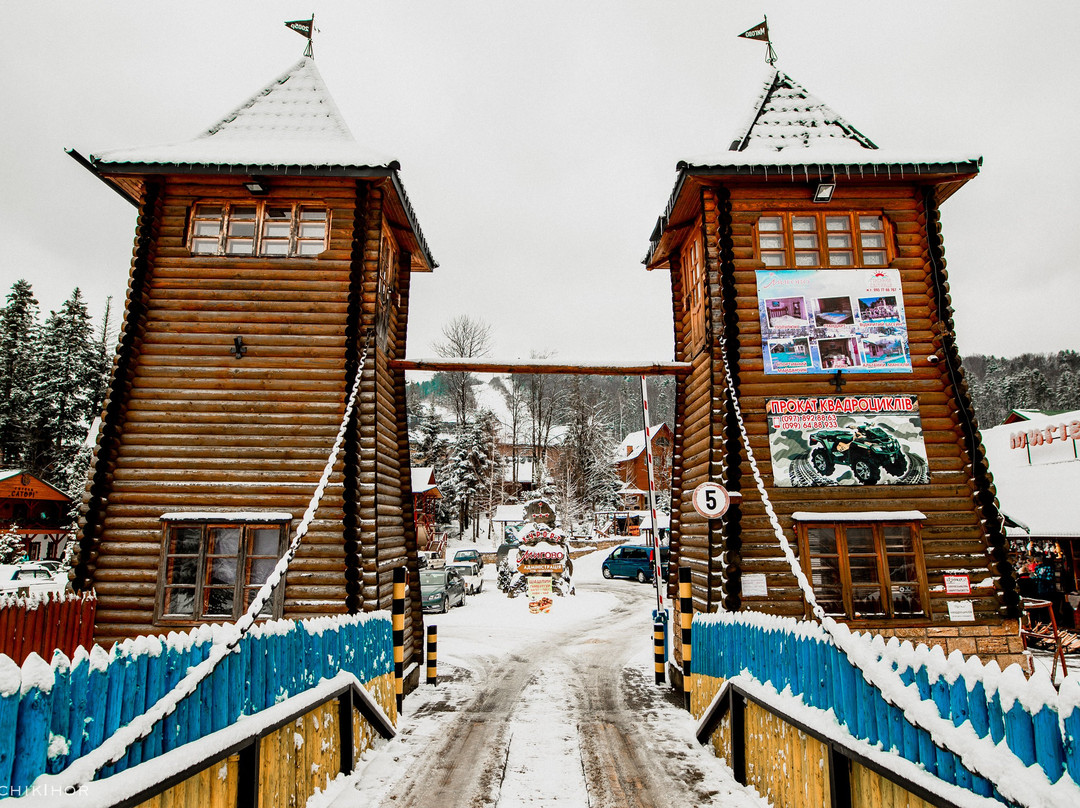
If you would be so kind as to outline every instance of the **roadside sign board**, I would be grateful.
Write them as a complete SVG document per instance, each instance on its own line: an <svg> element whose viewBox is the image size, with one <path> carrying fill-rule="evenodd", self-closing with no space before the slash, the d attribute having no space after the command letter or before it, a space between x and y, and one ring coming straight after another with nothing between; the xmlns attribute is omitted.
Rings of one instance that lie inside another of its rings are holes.
<svg viewBox="0 0 1080 808"><path fill-rule="evenodd" d="M728 511L733 496L721 485L711 481L707 481L696 487L692 495L692 504L697 513L706 518L711 519L718 518Z"/></svg>

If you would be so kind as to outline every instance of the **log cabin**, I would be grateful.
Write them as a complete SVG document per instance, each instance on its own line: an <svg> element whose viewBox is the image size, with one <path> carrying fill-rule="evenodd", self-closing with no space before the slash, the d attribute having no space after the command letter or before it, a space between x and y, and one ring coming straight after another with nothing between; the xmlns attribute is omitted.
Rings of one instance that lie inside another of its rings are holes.
<svg viewBox="0 0 1080 808"><path fill-rule="evenodd" d="M399 165L356 143L312 59L303 58L195 138L153 147L122 149L74 157L139 209L123 326L84 504L74 585L99 594L95 639L100 643L238 617L287 544L317 486L344 415L346 397L362 364L358 406L315 519L267 615L296 618L390 608L394 568L407 566L411 583L406 611L405 664L419 660L422 632L405 408L404 371L390 369L390 360L404 356L411 272L431 272L435 266L399 176Z"/></svg>
<svg viewBox="0 0 1080 808"><path fill-rule="evenodd" d="M955 340L938 207L980 172L981 156L904 154L881 148L785 73L772 67L747 121L727 150L702 162L680 163L674 191L652 234L645 265L670 271L676 360L693 363L692 373L678 379L673 477L672 567L692 570L693 611L750 610L800 617L811 614L784 555L749 463L748 449L758 464L764 490L824 611L859 628L1008 662L1019 660L1018 599L993 487ZM694 488L709 479L743 495L720 519L705 519L691 507Z"/></svg>

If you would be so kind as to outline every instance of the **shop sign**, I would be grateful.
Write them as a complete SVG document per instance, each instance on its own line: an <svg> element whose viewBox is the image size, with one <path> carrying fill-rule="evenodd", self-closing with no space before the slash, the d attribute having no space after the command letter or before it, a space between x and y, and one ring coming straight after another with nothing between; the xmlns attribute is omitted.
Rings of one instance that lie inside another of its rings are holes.
<svg viewBox="0 0 1080 808"><path fill-rule="evenodd" d="M853 485L929 484L929 472L916 395L868 396L833 396L795 397L767 400L766 407L774 484L779 487L804 487Z"/></svg>
<svg viewBox="0 0 1080 808"><path fill-rule="evenodd" d="M967 575L951 575L947 574L943 576L944 578L944 583L946 594L967 595L971 595L970 577Z"/></svg>
<svg viewBox="0 0 1080 808"><path fill-rule="evenodd" d="M527 578L529 602L529 608L531 613L549 612L553 603L552 592L552 578L545 576L531 576Z"/></svg>
<svg viewBox="0 0 1080 808"><path fill-rule="evenodd" d="M545 544L533 546L523 546L518 549L517 560L519 572L527 576L542 573L561 573L565 567L566 551L554 545Z"/></svg>
<svg viewBox="0 0 1080 808"><path fill-rule="evenodd" d="M911 372L911 365L901 283L899 270L884 268L844 270L758 270L756 276L765 374L801 374L829 372L838 369L854 373Z"/></svg>

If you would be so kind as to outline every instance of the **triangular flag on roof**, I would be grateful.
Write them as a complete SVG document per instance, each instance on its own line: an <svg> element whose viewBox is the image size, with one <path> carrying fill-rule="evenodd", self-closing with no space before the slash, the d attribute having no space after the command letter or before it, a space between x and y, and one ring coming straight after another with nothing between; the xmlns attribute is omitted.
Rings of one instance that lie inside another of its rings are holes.
<svg viewBox="0 0 1080 808"><path fill-rule="evenodd" d="M284 24L289 28L297 32L309 39L312 37L313 21L313 17L307 20L288 21Z"/></svg>
<svg viewBox="0 0 1080 808"><path fill-rule="evenodd" d="M768 42L769 38L767 20L738 35L739 37Z"/></svg>

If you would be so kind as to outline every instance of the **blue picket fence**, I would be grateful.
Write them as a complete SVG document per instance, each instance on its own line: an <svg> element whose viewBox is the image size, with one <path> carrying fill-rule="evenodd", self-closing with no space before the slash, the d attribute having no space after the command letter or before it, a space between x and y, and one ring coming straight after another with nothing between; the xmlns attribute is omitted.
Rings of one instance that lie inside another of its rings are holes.
<svg viewBox="0 0 1080 808"><path fill-rule="evenodd" d="M0 655L0 782L10 785L4 793L18 793L43 773L56 773L95 748L173 688L188 668L206 659L220 626L202 626L184 634L139 638L114 645L110 653L95 645L91 651L79 648L71 660L57 651L50 665L34 653L20 666ZM236 652L225 657L205 680L146 739L131 746L122 761L101 771L99 778L118 772L233 724L240 716L254 714L344 671L352 672L362 684L393 671L391 616L383 612L363 615L317 618L303 621L279 620L258 624L242 639Z"/></svg>
<svg viewBox="0 0 1080 808"><path fill-rule="evenodd" d="M987 780L967 770L956 754L935 744L929 732L913 725L899 708L889 703L832 642L818 623L745 613L695 616L692 628L692 673L726 679L744 671L781 692L787 688L811 707L833 711L836 718L852 735L915 762L941 779L982 795L1007 802ZM862 640L871 644L880 659L887 661L906 685L915 684L923 701L932 701L940 715L958 727L969 721L977 736L1004 743L1027 767L1037 763L1052 784L1065 777L1080 784L1080 679L1071 675L1057 692L1044 672L1028 680L1015 664L1002 673L995 662L984 665L976 658L965 659L957 651L947 658L940 648L863 636Z"/></svg>

